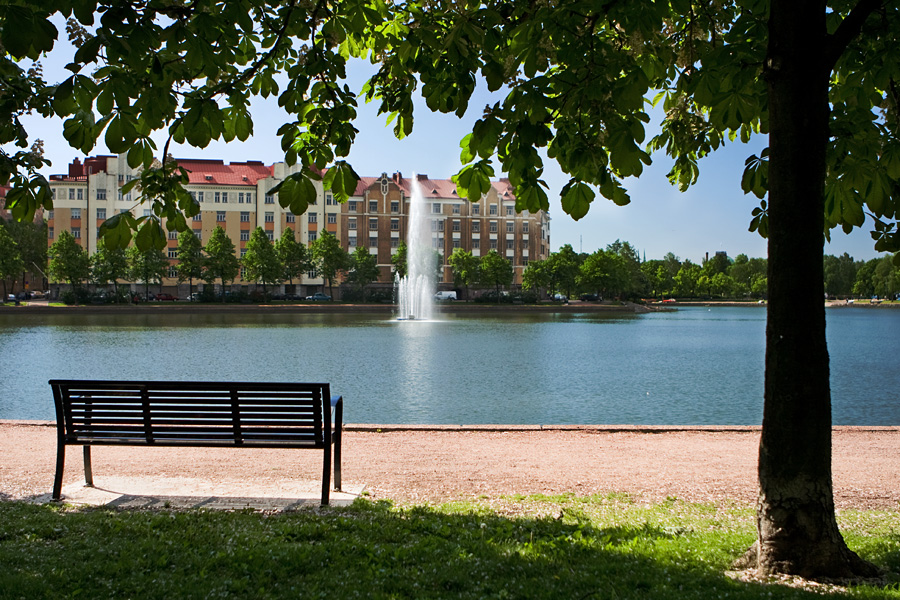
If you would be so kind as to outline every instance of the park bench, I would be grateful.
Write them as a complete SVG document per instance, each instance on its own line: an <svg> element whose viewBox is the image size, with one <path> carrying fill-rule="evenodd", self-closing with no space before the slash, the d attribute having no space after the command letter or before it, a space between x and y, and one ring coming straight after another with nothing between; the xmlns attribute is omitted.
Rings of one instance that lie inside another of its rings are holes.
<svg viewBox="0 0 900 600"><path fill-rule="evenodd" d="M337 490L341 488L341 453L342 397L331 395L328 383L290 383L50 380L55 403L57 423L57 462L52 498L60 501L66 446L83 446L86 485L92 486L91 445L266 448L321 449L324 454L321 505L329 504L332 449L334 445L334 483Z"/></svg>

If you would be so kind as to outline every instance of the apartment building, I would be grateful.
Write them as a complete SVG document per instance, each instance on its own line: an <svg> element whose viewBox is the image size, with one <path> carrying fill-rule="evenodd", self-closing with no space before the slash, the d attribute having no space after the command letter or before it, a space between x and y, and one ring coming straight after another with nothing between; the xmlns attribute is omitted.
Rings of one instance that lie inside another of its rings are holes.
<svg viewBox="0 0 900 600"><path fill-rule="evenodd" d="M192 229L205 245L215 227L222 226L242 256L254 228L262 227L274 242L287 227L293 230L297 240L310 245L324 230L334 234L349 253L364 244L377 258L383 284L391 283L391 258L407 235L409 210L414 181L399 174L362 177L352 197L341 205L316 182L320 199L302 215L295 215L278 205L277 196L267 192L297 169L282 163L266 165L259 161L225 163L215 159L175 159L190 175L186 189L199 203L202 211L193 218ZM500 179L479 202L471 203L457 195L454 184L448 179L432 179L423 174L414 178L428 207L433 247L445 257L443 284L452 284L452 274L445 260L458 247L480 256L494 249L513 263L516 285L529 261L547 258L549 250L549 216L543 211L536 213L515 213L515 196L507 180ZM54 200L54 210L47 213L49 245L66 228L91 253L96 251L100 224L112 215L130 210L135 216L151 214L136 192L122 194L121 187L139 174L127 165L124 155L74 159L65 175L53 175L49 178ZM177 233L169 233L168 254L173 266L170 277L162 283L167 287L176 285ZM324 282L313 272L301 280L300 294L321 290ZM239 278L234 285L252 283Z"/></svg>
<svg viewBox="0 0 900 600"><path fill-rule="evenodd" d="M535 214L527 212L515 213L515 194L506 178L493 182L490 190L478 202L472 203L458 196L454 183L448 179L432 179L422 174L407 179L397 172L390 176L385 173L378 177L362 177L355 193L342 207L341 244L351 253L360 245L367 246L371 254L376 255L382 281L390 281L391 257L407 235L413 186L417 185L424 201L430 226L432 247L445 258L442 284L452 284L452 272L446 260L457 247L479 257L493 250L511 261L514 271L514 285L521 284L522 273L530 261L547 258L549 251L549 217L543 210Z"/></svg>

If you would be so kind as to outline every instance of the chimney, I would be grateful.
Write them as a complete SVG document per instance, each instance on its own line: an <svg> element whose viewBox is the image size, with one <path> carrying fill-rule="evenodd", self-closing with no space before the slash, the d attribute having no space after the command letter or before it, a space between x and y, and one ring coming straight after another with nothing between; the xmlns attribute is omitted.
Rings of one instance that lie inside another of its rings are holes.
<svg viewBox="0 0 900 600"><path fill-rule="evenodd" d="M399 185L402 179L402 173L398 171L394 173L392 177L393 181Z"/></svg>
<svg viewBox="0 0 900 600"><path fill-rule="evenodd" d="M417 180L420 181L424 181L428 180L428 178L427 174L417 174Z"/></svg>
<svg viewBox="0 0 900 600"><path fill-rule="evenodd" d="M80 177L84 175L83 166L79 158L76 157L70 164L68 168L68 177Z"/></svg>

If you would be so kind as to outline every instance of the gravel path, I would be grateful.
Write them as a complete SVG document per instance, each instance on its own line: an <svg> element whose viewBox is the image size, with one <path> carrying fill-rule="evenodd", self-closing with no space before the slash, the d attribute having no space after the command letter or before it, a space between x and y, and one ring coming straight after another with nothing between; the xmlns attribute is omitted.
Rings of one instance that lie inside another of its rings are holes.
<svg viewBox="0 0 900 600"><path fill-rule="evenodd" d="M603 427L537 428L426 428L350 426L344 435L343 481L365 485L372 498L409 502L441 502L519 494L572 492L578 495L616 492L630 494L641 501L655 501L671 496L690 501L754 503L756 494L756 462L759 428L619 428ZM308 451L100 447L93 450L94 476L110 475L136 477L178 477L253 483L260 487L275 486L289 478L319 479L322 455ZM840 508L898 508L900 497L900 427L879 428L835 428L833 439L833 468L836 505ZM50 492L55 466L55 429L54 425L0 421L0 499L25 499ZM82 481L80 449L68 449L65 484Z"/></svg>

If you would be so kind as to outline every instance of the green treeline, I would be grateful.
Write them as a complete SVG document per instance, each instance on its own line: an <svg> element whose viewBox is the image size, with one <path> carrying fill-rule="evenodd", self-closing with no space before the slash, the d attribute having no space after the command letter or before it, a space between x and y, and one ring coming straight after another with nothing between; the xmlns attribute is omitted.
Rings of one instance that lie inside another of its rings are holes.
<svg viewBox="0 0 900 600"><path fill-rule="evenodd" d="M743 253L732 259L723 254L717 254L699 264L680 259L670 252L661 259L643 260L631 244L617 240L592 254L576 253L568 243L544 260L530 263L523 274L523 287L550 295L559 294L569 297L584 295L596 296L601 299L677 298L765 299L767 294L767 258L749 258ZM892 254L866 261L856 261L846 253L839 257L824 256L825 289L829 297L874 297L893 299L900 291L900 267L894 264Z"/></svg>

